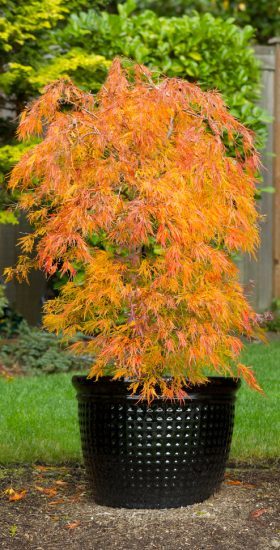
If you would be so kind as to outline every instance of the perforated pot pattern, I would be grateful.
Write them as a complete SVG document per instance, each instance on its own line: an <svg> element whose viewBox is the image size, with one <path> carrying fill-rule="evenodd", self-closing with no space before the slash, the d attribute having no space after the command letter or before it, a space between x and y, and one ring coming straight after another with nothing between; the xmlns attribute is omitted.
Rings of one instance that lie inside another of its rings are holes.
<svg viewBox="0 0 280 550"><path fill-rule="evenodd" d="M231 379L213 378L207 386L195 387L189 390L190 399L186 399L180 403L156 399L150 406L144 402L139 402L139 397L132 398L129 394L127 382L113 382L106 377L94 382L80 376L75 376L72 380L77 392L81 440L85 465L94 499L99 504L111 506L135 508L163 508L184 506L205 500L218 490L223 478L231 441L233 426L235 392L240 382Z"/></svg>

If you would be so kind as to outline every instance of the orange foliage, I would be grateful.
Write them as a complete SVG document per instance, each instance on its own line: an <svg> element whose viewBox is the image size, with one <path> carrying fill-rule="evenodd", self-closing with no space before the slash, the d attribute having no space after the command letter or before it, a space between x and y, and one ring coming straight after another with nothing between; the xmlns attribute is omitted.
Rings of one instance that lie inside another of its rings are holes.
<svg viewBox="0 0 280 550"><path fill-rule="evenodd" d="M21 207L27 211L36 232L21 239L22 255L15 269L9 271L8 276L16 274L19 279L26 278L31 267L43 269L48 276L58 272L68 274L69 280L59 297L46 303L45 326L52 331L63 332L67 338L79 331L90 337L74 345L76 352L94 354L96 358L89 375L97 377L109 371L115 378L128 377L132 379L132 392L141 389L143 397L152 400L159 390L167 398L182 398L186 377L190 383L205 383L204 367L212 369L213 373L242 375L251 386L258 387L252 373L243 366L233 366L243 346L237 334L252 337L257 329L254 313L244 297L236 268L229 255L236 250L253 253L258 242L257 214L254 201L255 178L259 163L251 133L229 114L218 92L204 92L194 84L174 78L154 82L151 73L143 66L124 68L117 58L102 89L95 97L77 88L69 80L61 80L46 87L42 96L27 108L22 117L18 132L21 139L35 135L42 136L42 141L27 152L13 170L9 184L22 192ZM77 269L83 269L83 277L75 277ZM96 245L91 241L93 234L97 238Z"/></svg>

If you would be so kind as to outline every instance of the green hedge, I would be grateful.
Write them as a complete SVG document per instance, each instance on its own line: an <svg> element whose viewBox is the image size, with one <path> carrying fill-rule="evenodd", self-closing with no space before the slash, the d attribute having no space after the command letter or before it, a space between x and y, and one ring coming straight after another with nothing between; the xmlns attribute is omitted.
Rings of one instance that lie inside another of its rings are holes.
<svg viewBox="0 0 280 550"><path fill-rule="evenodd" d="M68 49L80 48L89 53L99 54L111 59L116 55L124 55L170 76L176 76L197 82L205 89L217 88L223 95L233 114L257 133L260 141L264 140L265 132L263 123L266 119L263 111L255 105L260 96L260 67L250 43L255 33L251 27L239 28L229 19L225 21L209 14L167 18L147 10L140 13L133 14L135 2L131 0L124 5L119 6L119 14L110 14L104 11L100 13L91 10L70 16L68 25L56 35L61 51L67 43Z"/></svg>
<svg viewBox="0 0 280 550"><path fill-rule="evenodd" d="M168 16L190 14L195 10L200 13L209 12L216 16L220 16L224 18L233 17L239 26L243 26L249 24L254 27L257 41L261 43L267 43L268 38L280 35L280 7L279 0L181 0L136 0L137 10L151 9L160 15ZM113 1L106 3L114 10L116 9L118 1ZM90 4L90 0L86 3Z"/></svg>

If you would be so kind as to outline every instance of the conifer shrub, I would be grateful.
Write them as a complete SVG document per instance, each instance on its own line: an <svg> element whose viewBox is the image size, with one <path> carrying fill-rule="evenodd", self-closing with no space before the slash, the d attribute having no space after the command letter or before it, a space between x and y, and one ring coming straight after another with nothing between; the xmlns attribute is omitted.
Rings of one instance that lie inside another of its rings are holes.
<svg viewBox="0 0 280 550"><path fill-rule="evenodd" d="M96 97L79 89L68 80L60 80L46 87L43 95L23 111L18 132L22 140L38 135L44 138L24 155L12 172L10 186L21 191L20 205L34 227L34 233L20 238L22 253L16 267L7 271L8 278L16 275L19 280L26 279L31 268L40 268L49 276L57 273L68 278L59 296L46 303L44 323L48 330L62 333L67 340L80 332L87 337L72 346L76 353L95 357L88 376L97 378L107 373L116 379L124 377L131 379L131 389L150 401L159 394L166 398L182 398L187 378L189 384L207 382L207 374L242 376L253 388L260 389L250 368L237 362L242 346L240 335L253 336L259 331L255 313L247 302L238 280L238 271L231 258L233 252L242 251L254 254L258 241L258 214L254 204L255 180L259 162L251 133L230 114L217 92L204 92L197 85L175 78L155 79L147 68L115 59L106 82Z"/></svg>
<svg viewBox="0 0 280 550"><path fill-rule="evenodd" d="M8 338L0 338L0 364L11 374L15 373L25 375L43 375L55 373L77 371L85 371L90 364L90 358L86 357L77 357L76 355L69 353L61 343L59 338L54 334L44 331L39 328L29 326L25 320L22 320L14 330L8 326L3 327ZM2 324L0 319L0 331L2 328Z"/></svg>

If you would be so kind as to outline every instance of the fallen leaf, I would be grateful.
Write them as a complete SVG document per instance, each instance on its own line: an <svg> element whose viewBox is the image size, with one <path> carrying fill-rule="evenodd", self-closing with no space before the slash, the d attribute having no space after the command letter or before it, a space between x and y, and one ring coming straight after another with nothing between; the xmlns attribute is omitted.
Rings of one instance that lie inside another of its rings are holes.
<svg viewBox="0 0 280 550"><path fill-rule="evenodd" d="M77 528L80 524L80 522L81 521L77 520L75 521L74 521L70 523L68 523L65 527L68 529L73 529Z"/></svg>
<svg viewBox="0 0 280 550"><path fill-rule="evenodd" d="M35 489L40 492L47 495L49 497L51 497L56 496L57 492L57 489L55 488L47 488L39 486L35 486Z"/></svg>
<svg viewBox="0 0 280 550"><path fill-rule="evenodd" d="M9 496L9 501L14 502L14 501L18 501L22 499L26 496L27 492L27 490L23 490L19 492L15 492Z"/></svg>
<svg viewBox="0 0 280 550"><path fill-rule="evenodd" d="M10 530L10 534L13 538L16 534L17 532L17 526L15 525L13 525L11 526L9 532Z"/></svg>
<svg viewBox="0 0 280 550"><path fill-rule="evenodd" d="M6 495L11 495L15 494L15 490L12 488L8 488L6 489L2 492Z"/></svg>
<svg viewBox="0 0 280 550"><path fill-rule="evenodd" d="M211 514L209 512L200 510L195 512L194 513L195 517L196 516L211 517Z"/></svg>
<svg viewBox="0 0 280 550"><path fill-rule="evenodd" d="M27 490L22 490L18 492L16 491L11 487L3 491L3 494L9 497L9 501L16 501L20 500L26 496Z"/></svg>
<svg viewBox="0 0 280 550"><path fill-rule="evenodd" d="M36 482L43 482L47 479L44 476L44 474L42 474L36 473Z"/></svg>
<svg viewBox="0 0 280 550"><path fill-rule="evenodd" d="M66 471L68 470L67 467L63 466L52 466L38 465L34 465L34 469L40 472L55 471Z"/></svg>
<svg viewBox="0 0 280 550"><path fill-rule="evenodd" d="M250 512L249 517L254 519L259 517L261 516L268 511L268 510L264 508L260 508Z"/></svg>
<svg viewBox="0 0 280 550"><path fill-rule="evenodd" d="M77 494L79 495L73 495L69 497L68 496L68 500L72 503L76 503L80 501L81 497L81 495Z"/></svg>
<svg viewBox="0 0 280 550"><path fill-rule="evenodd" d="M67 485L69 484L65 481L61 480L56 480L55 483L56 485L63 486Z"/></svg>
<svg viewBox="0 0 280 550"><path fill-rule="evenodd" d="M50 519L53 521L59 521L60 519L60 517L58 516L50 516Z"/></svg>
<svg viewBox="0 0 280 550"><path fill-rule="evenodd" d="M65 502L64 499L57 499L59 500L49 502L49 505L54 506L61 504L63 504Z"/></svg>
<svg viewBox="0 0 280 550"><path fill-rule="evenodd" d="M252 484L244 482L237 480L227 480L226 479L225 484L235 486L240 486L246 488L255 488L256 486Z"/></svg>

